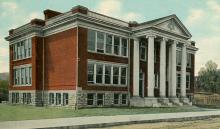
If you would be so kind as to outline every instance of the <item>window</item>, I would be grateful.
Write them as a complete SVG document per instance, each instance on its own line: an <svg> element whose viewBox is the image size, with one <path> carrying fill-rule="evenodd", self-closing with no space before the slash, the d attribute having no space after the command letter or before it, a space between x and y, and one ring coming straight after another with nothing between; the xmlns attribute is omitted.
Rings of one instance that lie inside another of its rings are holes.
<svg viewBox="0 0 220 129"><path fill-rule="evenodd" d="M16 97L15 93L12 93L12 103L15 103Z"/></svg>
<svg viewBox="0 0 220 129"><path fill-rule="evenodd" d="M141 69L141 72L139 74L139 95L140 97L144 97L143 90L144 92L144 74Z"/></svg>
<svg viewBox="0 0 220 129"><path fill-rule="evenodd" d="M52 105L54 104L54 93L49 93L49 104Z"/></svg>
<svg viewBox="0 0 220 129"><path fill-rule="evenodd" d="M114 104L119 104L119 94L114 94Z"/></svg>
<svg viewBox="0 0 220 129"><path fill-rule="evenodd" d="M28 39L28 56L31 57L32 55L32 43L31 39L32 38Z"/></svg>
<svg viewBox="0 0 220 129"><path fill-rule="evenodd" d="M30 57L31 57L31 50L32 52L31 48L32 50L31 46L32 46L31 38L28 39L24 40L23 40L17 43L13 44L13 59L15 60L20 59L24 59Z"/></svg>
<svg viewBox="0 0 220 129"><path fill-rule="evenodd" d="M94 103L94 94L92 93L88 93L87 96L87 105L93 105Z"/></svg>
<svg viewBox="0 0 220 129"><path fill-rule="evenodd" d="M186 78L186 89L190 89L190 73L187 73Z"/></svg>
<svg viewBox="0 0 220 129"><path fill-rule="evenodd" d="M29 67L29 84L32 84L32 67Z"/></svg>
<svg viewBox="0 0 220 129"><path fill-rule="evenodd" d="M105 84L111 84L111 66L109 65L105 65Z"/></svg>
<svg viewBox="0 0 220 129"><path fill-rule="evenodd" d="M97 64L96 67L96 83L103 83L103 64Z"/></svg>
<svg viewBox="0 0 220 129"><path fill-rule="evenodd" d="M27 93L27 104L30 104L31 102L32 97L31 99L31 93Z"/></svg>
<svg viewBox="0 0 220 129"><path fill-rule="evenodd" d="M97 52L104 53L104 33L98 32L97 33Z"/></svg>
<svg viewBox="0 0 220 129"><path fill-rule="evenodd" d="M60 105L61 103L61 93L56 93L56 105Z"/></svg>
<svg viewBox="0 0 220 129"><path fill-rule="evenodd" d="M113 84L119 84L119 67L115 66L113 68Z"/></svg>
<svg viewBox="0 0 220 129"><path fill-rule="evenodd" d="M176 61L177 65L181 66L182 55L181 51L177 50L176 53L177 51L176 56Z"/></svg>
<svg viewBox="0 0 220 129"><path fill-rule="evenodd" d="M187 67L191 67L191 54L189 53L187 53Z"/></svg>
<svg viewBox="0 0 220 129"><path fill-rule="evenodd" d="M88 65L88 83L94 83L94 64L89 62Z"/></svg>
<svg viewBox="0 0 220 129"><path fill-rule="evenodd" d="M68 93L63 93L63 103L64 107L66 105L68 105L68 96L69 98Z"/></svg>
<svg viewBox="0 0 220 129"><path fill-rule="evenodd" d="M19 66L18 68L14 68L14 85L25 85L23 86L27 85L31 85L31 66Z"/></svg>
<svg viewBox="0 0 220 129"><path fill-rule="evenodd" d="M122 56L127 56L127 39L123 38L122 37L122 40L121 53Z"/></svg>
<svg viewBox="0 0 220 129"><path fill-rule="evenodd" d="M23 94L23 104L26 104L27 102L27 96L26 95L28 94L24 93Z"/></svg>
<svg viewBox="0 0 220 129"><path fill-rule="evenodd" d="M16 95L15 99L15 103L19 103L19 93L15 93L15 97Z"/></svg>
<svg viewBox="0 0 220 129"><path fill-rule="evenodd" d="M179 73L177 73L177 88L180 88L181 86L181 74Z"/></svg>
<svg viewBox="0 0 220 129"><path fill-rule="evenodd" d="M87 37L88 41L88 50L95 51L95 42L96 36L96 32L92 30L88 30L88 39Z"/></svg>
<svg viewBox="0 0 220 129"><path fill-rule="evenodd" d="M157 48L154 48L154 63L158 62L157 61Z"/></svg>
<svg viewBox="0 0 220 129"><path fill-rule="evenodd" d="M126 81L127 69L126 67L121 67L121 78L120 82L121 80L121 85L126 85Z"/></svg>
<svg viewBox="0 0 220 129"><path fill-rule="evenodd" d="M144 40L140 40L140 59L142 60L146 60L146 53L147 55L146 48L147 50L146 46L146 42Z"/></svg>
<svg viewBox="0 0 220 129"><path fill-rule="evenodd" d="M114 36L114 53L115 55L119 55L119 52L120 48L119 50L120 46L120 38L116 36Z"/></svg>
<svg viewBox="0 0 220 129"><path fill-rule="evenodd" d="M156 88L160 87L158 85L158 79L159 81L158 76L158 74L154 74L155 84L155 88Z"/></svg>
<svg viewBox="0 0 220 129"><path fill-rule="evenodd" d="M127 104L127 94L122 94L122 104Z"/></svg>
<svg viewBox="0 0 220 129"><path fill-rule="evenodd" d="M101 93L97 94L97 105L104 105L104 94L99 94Z"/></svg>
<svg viewBox="0 0 220 129"><path fill-rule="evenodd" d="M112 54L112 43L113 39L112 41L112 35L106 35L106 53Z"/></svg>

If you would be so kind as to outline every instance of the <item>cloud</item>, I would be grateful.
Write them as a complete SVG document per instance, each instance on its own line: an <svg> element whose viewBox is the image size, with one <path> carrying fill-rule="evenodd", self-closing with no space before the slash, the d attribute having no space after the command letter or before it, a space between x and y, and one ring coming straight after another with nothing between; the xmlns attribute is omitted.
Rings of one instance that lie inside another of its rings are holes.
<svg viewBox="0 0 220 129"><path fill-rule="evenodd" d="M142 18L142 15L138 13L129 11L127 12L123 12L123 5L122 7L124 0L102 0L98 5L96 11L102 14L103 14L114 17L127 21L132 21L137 20Z"/></svg>
<svg viewBox="0 0 220 129"><path fill-rule="evenodd" d="M207 4L210 8L211 9L214 11L218 12L219 14L220 12L220 5L217 1L213 0L208 0L207 3Z"/></svg>
<svg viewBox="0 0 220 129"><path fill-rule="evenodd" d="M8 2L2 2L1 6L6 9L11 10L16 10L18 7L17 3L13 2L12 2L6 1Z"/></svg>
<svg viewBox="0 0 220 129"><path fill-rule="evenodd" d="M0 67L0 73L5 72L9 72L9 62L4 60L0 60L0 65L1 69Z"/></svg>
<svg viewBox="0 0 220 129"><path fill-rule="evenodd" d="M1 47L0 50L0 57L8 57L9 55L9 48Z"/></svg>
<svg viewBox="0 0 220 129"><path fill-rule="evenodd" d="M201 9L193 9L189 11L191 12L190 13L188 17L187 18L186 24L189 25L189 26L198 22L203 18L205 14L203 10Z"/></svg>

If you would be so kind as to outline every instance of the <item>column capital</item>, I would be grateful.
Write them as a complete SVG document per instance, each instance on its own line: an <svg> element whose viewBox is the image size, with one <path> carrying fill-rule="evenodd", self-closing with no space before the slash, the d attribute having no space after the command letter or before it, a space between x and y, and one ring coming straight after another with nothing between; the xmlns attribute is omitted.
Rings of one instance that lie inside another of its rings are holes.
<svg viewBox="0 0 220 129"><path fill-rule="evenodd" d="M151 37L156 38L156 35L154 34L147 34L146 37L147 38Z"/></svg>
<svg viewBox="0 0 220 129"><path fill-rule="evenodd" d="M162 36L161 41L163 41L167 42L169 39L167 37L163 37Z"/></svg>
<svg viewBox="0 0 220 129"><path fill-rule="evenodd" d="M133 37L131 38L135 41L139 41L139 38L137 37Z"/></svg>

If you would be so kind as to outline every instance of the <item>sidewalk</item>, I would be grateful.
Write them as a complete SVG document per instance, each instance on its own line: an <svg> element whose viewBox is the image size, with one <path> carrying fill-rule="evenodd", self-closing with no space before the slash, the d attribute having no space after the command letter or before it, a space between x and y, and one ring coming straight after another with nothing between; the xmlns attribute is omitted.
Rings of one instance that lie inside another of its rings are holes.
<svg viewBox="0 0 220 129"><path fill-rule="evenodd" d="M42 128L63 127L76 128L97 127L101 127L113 125L120 125L124 124L141 123L154 122L171 121L192 120L214 117L220 116L220 110L215 110L213 111L192 112L173 113L169 113L151 114L128 115L107 116L100 116L84 117L64 118L50 119L32 120L18 121L14 121L0 122L0 129L23 129L38 128Z"/></svg>

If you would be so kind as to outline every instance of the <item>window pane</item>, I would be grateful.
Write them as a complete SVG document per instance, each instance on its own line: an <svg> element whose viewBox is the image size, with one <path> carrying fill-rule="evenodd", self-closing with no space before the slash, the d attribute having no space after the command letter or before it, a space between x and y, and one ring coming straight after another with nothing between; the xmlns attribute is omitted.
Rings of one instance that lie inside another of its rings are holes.
<svg viewBox="0 0 220 129"><path fill-rule="evenodd" d="M111 82L111 66L106 65L105 68L105 84L110 84Z"/></svg>
<svg viewBox="0 0 220 129"><path fill-rule="evenodd" d="M94 103L94 94L89 93L88 95L87 93L87 105L93 105Z"/></svg>
<svg viewBox="0 0 220 129"><path fill-rule="evenodd" d="M103 72L103 65L101 64L97 64L96 67L97 65L96 70L96 83L102 83L103 81L102 82Z"/></svg>
<svg viewBox="0 0 220 129"><path fill-rule="evenodd" d="M88 30L88 39L87 37L88 41L88 50L95 51L95 40L96 38L95 31L91 30Z"/></svg>
<svg viewBox="0 0 220 129"><path fill-rule="evenodd" d="M110 53L111 55L112 51L112 35L107 35L106 38L106 53Z"/></svg>
<svg viewBox="0 0 220 129"><path fill-rule="evenodd" d="M127 72L125 67L121 67L121 84L124 85L126 84L126 78Z"/></svg>
<svg viewBox="0 0 220 129"><path fill-rule="evenodd" d="M119 48L120 44L120 38L116 36L114 36L114 54L119 55L119 50L120 46Z"/></svg>
<svg viewBox="0 0 220 129"><path fill-rule="evenodd" d="M113 84L119 84L119 67L113 67Z"/></svg>
<svg viewBox="0 0 220 129"><path fill-rule="evenodd" d="M119 94L114 94L114 104L119 104Z"/></svg>
<svg viewBox="0 0 220 129"><path fill-rule="evenodd" d="M88 83L94 83L94 64L92 63L88 63Z"/></svg>
<svg viewBox="0 0 220 129"><path fill-rule="evenodd" d="M97 33L97 52L105 53L104 52L104 33L98 32Z"/></svg>
<svg viewBox="0 0 220 129"><path fill-rule="evenodd" d="M127 104L127 95L126 94L122 94L122 104Z"/></svg>
<svg viewBox="0 0 220 129"><path fill-rule="evenodd" d="M104 105L104 94L97 94L97 105Z"/></svg>
<svg viewBox="0 0 220 129"><path fill-rule="evenodd" d="M122 56L127 56L127 40L128 39L122 38L122 43L121 52Z"/></svg>

